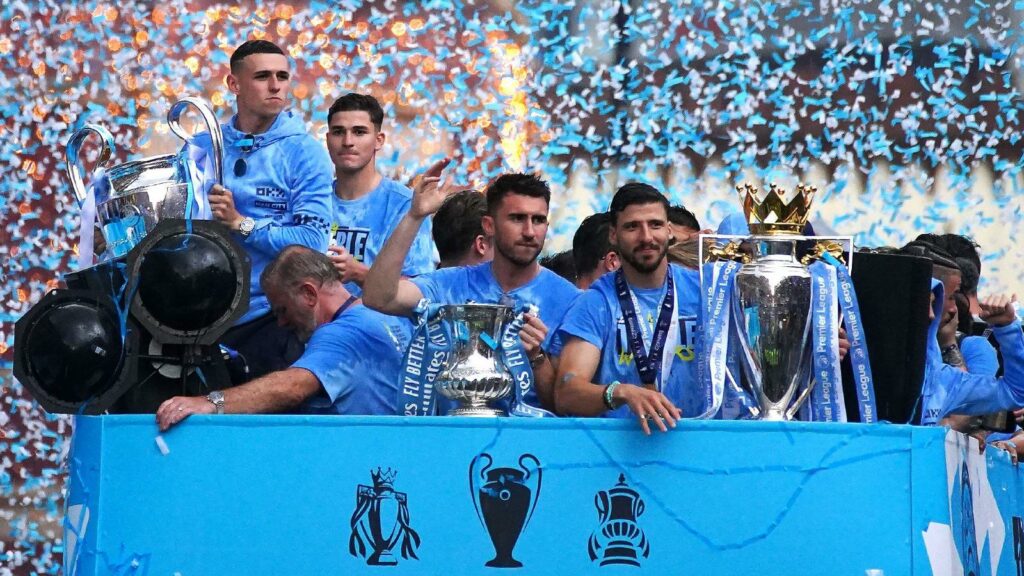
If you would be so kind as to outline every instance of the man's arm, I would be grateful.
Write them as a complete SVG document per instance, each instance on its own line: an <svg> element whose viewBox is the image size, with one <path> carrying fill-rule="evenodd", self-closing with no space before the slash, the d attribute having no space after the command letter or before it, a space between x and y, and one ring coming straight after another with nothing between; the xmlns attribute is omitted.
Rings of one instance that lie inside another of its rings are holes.
<svg viewBox="0 0 1024 576"><path fill-rule="evenodd" d="M319 143L312 141L303 148L303 153L295 156L294 180L291 190L285 191L290 195L292 223L257 222L257 227L246 240L246 244L268 254L275 255L290 244L301 244L321 253L327 248L329 227L332 215L332 187L333 165Z"/></svg>
<svg viewBox="0 0 1024 576"><path fill-rule="evenodd" d="M425 219L439 209L445 198L445 193L437 185L443 170L451 160L445 159L434 164L418 181L413 192L413 199L409 209L402 218L381 250L367 274L363 287L364 304L371 308L387 314L404 316L410 314L423 296L419 288L411 282L400 277L406 256Z"/></svg>
<svg viewBox="0 0 1024 576"><path fill-rule="evenodd" d="M560 358L554 396L556 409L559 413L583 416L597 416L610 409L603 400L607 386L597 385L592 381L600 361L600 349L578 337L568 336ZM665 424L675 428L675 421L681 417L681 412L660 392L632 384L620 383L613 390L612 399L614 408L626 404L639 419L645 433L650 434L649 421L653 421L662 432L668 431Z"/></svg>
<svg viewBox="0 0 1024 576"><path fill-rule="evenodd" d="M265 376L242 385L224 390L224 413L270 413L286 411L299 405L307 399L318 393L321 388L320 382L310 371L300 368L288 368ZM165 430L180 422L192 414L211 414L215 412L215 406L203 396L188 397L184 396L177 396L163 402L156 412L156 418L160 430Z"/></svg>

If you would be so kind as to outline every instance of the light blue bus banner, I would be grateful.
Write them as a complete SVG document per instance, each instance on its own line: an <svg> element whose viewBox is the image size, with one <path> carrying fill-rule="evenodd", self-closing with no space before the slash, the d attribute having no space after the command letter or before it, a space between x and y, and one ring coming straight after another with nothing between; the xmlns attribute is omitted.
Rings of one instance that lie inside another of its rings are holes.
<svg viewBox="0 0 1024 576"><path fill-rule="evenodd" d="M669 432L645 437L633 421L579 419L251 416L195 416L160 436L152 416L78 416L69 461L69 490L65 523L65 575L360 574L460 574L539 574L876 574L895 575L1018 574L1024 542L1022 472L994 447L979 455L976 441L938 427L820 423L685 421Z"/></svg>

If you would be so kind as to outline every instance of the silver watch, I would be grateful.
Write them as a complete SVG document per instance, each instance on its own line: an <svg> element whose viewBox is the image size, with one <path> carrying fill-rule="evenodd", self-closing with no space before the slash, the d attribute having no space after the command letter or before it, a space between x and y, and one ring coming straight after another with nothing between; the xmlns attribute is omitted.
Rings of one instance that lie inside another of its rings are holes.
<svg viewBox="0 0 1024 576"><path fill-rule="evenodd" d="M239 225L239 230L240 234L244 237L248 237L252 233L255 228L255 220L250 217L246 217L242 219Z"/></svg>
<svg viewBox="0 0 1024 576"><path fill-rule="evenodd" d="M205 398L214 405L217 414L224 414L224 396L223 392L219 390L210 392Z"/></svg>

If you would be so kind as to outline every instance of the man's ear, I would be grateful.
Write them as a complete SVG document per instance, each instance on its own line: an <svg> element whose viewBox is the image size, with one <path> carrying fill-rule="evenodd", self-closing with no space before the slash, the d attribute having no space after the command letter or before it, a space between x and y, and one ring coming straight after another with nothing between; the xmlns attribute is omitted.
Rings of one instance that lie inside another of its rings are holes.
<svg viewBox="0 0 1024 576"><path fill-rule="evenodd" d="M488 214L482 217L481 222L482 227L486 237L493 237L495 232L495 223L493 217Z"/></svg>
<svg viewBox="0 0 1024 576"><path fill-rule="evenodd" d="M378 131L375 138L376 143L375 146L375 151L380 151L382 148L386 140L386 135L384 132Z"/></svg>
<svg viewBox="0 0 1024 576"><path fill-rule="evenodd" d="M621 264L618 256L617 252L611 251L606 256L604 260L604 264L605 270L609 272L612 271L618 270Z"/></svg>
<svg viewBox="0 0 1024 576"><path fill-rule="evenodd" d="M488 247L489 242L487 237L483 235L477 235L473 242L472 249L478 256L483 257L487 253Z"/></svg>
<svg viewBox="0 0 1024 576"><path fill-rule="evenodd" d="M303 282L298 288L301 301L306 305L311 307L316 304L318 297L318 289L312 282Z"/></svg>
<svg viewBox="0 0 1024 576"><path fill-rule="evenodd" d="M239 83L237 77L233 73L229 73L226 79L226 84L230 92L236 95L239 93Z"/></svg>
<svg viewBox="0 0 1024 576"><path fill-rule="evenodd" d="M610 226L608 233L609 237L608 237L610 244L617 247L618 245L617 238L617 234L614 226Z"/></svg>

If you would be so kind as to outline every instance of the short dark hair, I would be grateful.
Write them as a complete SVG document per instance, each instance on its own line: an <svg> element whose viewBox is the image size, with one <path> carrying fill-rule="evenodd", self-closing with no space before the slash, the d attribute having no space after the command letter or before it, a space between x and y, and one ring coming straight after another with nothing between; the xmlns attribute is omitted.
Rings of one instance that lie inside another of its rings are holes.
<svg viewBox="0 0 1024 576"><path fill-rule="evenodd" d="M670 206L668 200L663 194L651 185L635 182L630 182L620 187L614 195L609 209L612 225L617 225L617 216L629 206L639 204L660 203L664 208L668 216Z"/></svg>
<svg viewBox="0 0 1024 576"><path fill-rule="evenodd" d="M575 283L577 278L577 271L574 264L574 252L570 250L547 256L540 260L540 265L550 270L565 279L571 283Z"/></svg>
<svg viewBox="0 0 1024 576"><path fill-rule="evenodd" d="M961 270L954 258L942 248L926 240L922 240L918 239L910 242L901 248L900 253L917 256L931 259L933 266L932 276L936 278L943 279L953 274L962 274Z"/></svg>
<svg viewBox="0 0 1024 576"><path fill-rule="evenodd" d="M948 233L943 235L929 234L921 234L916 239L920 241L926 241L942 249L955 260L962 272L961 291L968 295L976 293L982 267L980 255L978 251L978 244L969 237L956 234Z"/></svg>
<svg viewBox="0 0 1024 576"><path fill-rule="evenodd" d="M668 219L673 225L682 226L696 230L701 230L699 222L694 213L682 205L673 205L668 208Z"/></svg>
<svg viewBox="0 0 1024 576"><path fill-rule="evenodd" d="M260 284L266 292L268 285L284 289L292 289L307 280L315 280L322 284L341 283L342 277L329 258L324 254L313 250L303 245L291 245L286 247L265 267L260 276Z"/></svg>
<svg viewBox="0 0 1024 576"><path fill-rule="evenodd" d="M455 260L464 256L478 236L484 234L481 221L486 212L486 202L484 196L476 190L467 189L456 193L447 198L432 218L432 235L441 260L446 261Z"/></svg>
<svg viewBox="0 0 1024 576"><path fill-rule="evenodd" d="M543 198L547 204L550 204L551 191L547 183L534 175L522 173L506 173L495 179L488 187L486 191L487 210L488 214L494 215L505 196L513 193L538 198Z"/></svg>
<svg viewBox="0 0 1024 576"><path fill-rule="evenodd" d="M329 109L327 119L329 124L333 115L338 112L353 111L362 111L367 112L372 123L379 132L382 128L384 112L378 100L369 94L348 93L336 99Z"/></svg>
<svg viewBox="0 0 1024 576"><path fill-rule="evenodd" d="M578 227L573 237L573 248L572 252L574 264L577 274L586 274L597 268L604 257L610 252L614 251L614 247L610 244L609 233L611 226L611 218L608 212L601 212L586 217Z"/></svg>
<svg viewBox="0 0 1024 576"><path fill-rule="evenodd" d="M236 48L230 58L230 69L232 73L237 73L240 62L247 57L254 54L278 54L286 56L285 52L278 46L272 42L265 40L248 40Z"/></svg>

